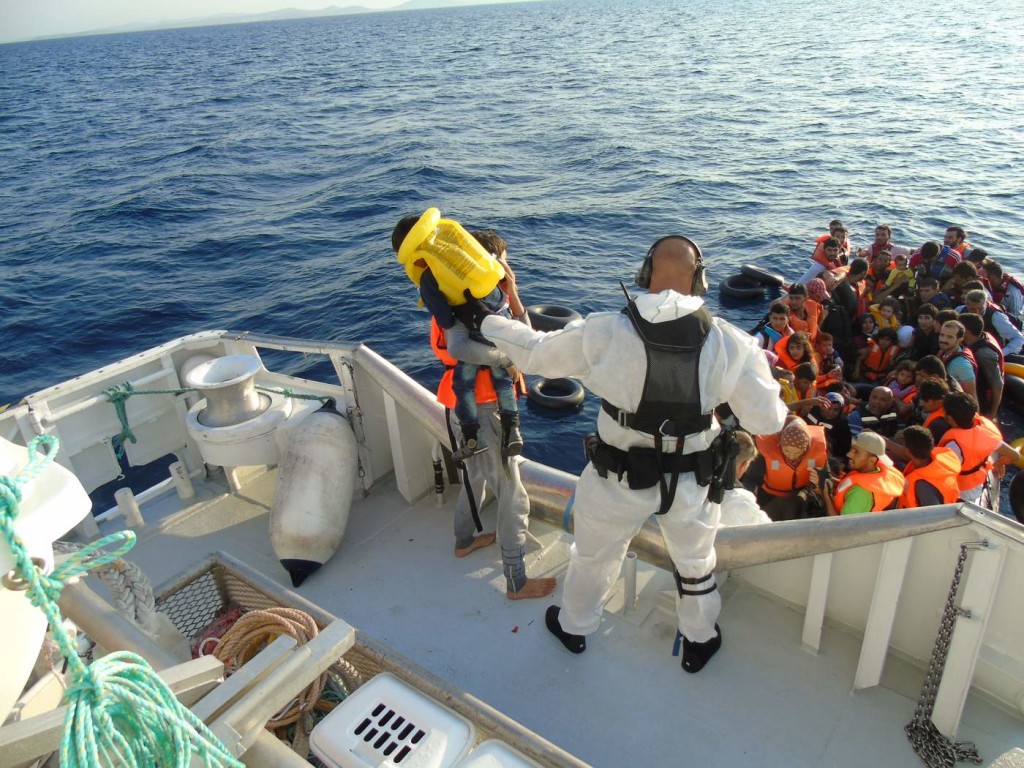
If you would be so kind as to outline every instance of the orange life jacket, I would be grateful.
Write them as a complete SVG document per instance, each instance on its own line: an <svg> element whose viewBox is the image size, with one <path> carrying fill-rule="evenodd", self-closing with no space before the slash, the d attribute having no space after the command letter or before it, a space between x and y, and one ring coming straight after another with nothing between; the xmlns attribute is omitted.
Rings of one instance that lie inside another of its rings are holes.
<svg viewBox="0 0 1024 768"><path fill-rule="evenodd" d="M936 420L940 418L946 419L946 414L944 410L944 406L940 406L940 407L926 416L923 425L926 428L930 428L930 425Z"/></svg>
<svg viewBox="0 0 1024 768"><path fill-rule="evenodd" d="M827 447L824 427L809 424L808 431L812 440L809 449L801 459L796 468L791 467L786 461L781 449L778 434L764 436L759 434L755 439L759 452L765 458L765 474L762 487L766 492L774 496L786 497L794 495L796 491L810 484L810 470L814 468L821 469L827 465Z"/></svg>
<svg viewBox="0 0 1024 768"><path fill-rule="evenodd" d="M903 492L904 478L902 473L889 464L879 459L877 464L878 472L866 472L852 471L843 476L836 488L833 502L836 510L841 513L846 495L855 484L871 492L873 501L871 512L879 512L889 508L892 504Z"/></svg>
<svg viewBox="0 0 1024 768"><path fill-rule="evenodd" d="M870 351L861 364L861 376L871 382L879 381L887 376L892 367L894 358L899 350L898 345L893 344L884 350L873 340L869 340L868 343Z"/></svg>
<svg viewBox="0 0 1024 768"><path fill-rule="evenodd" d="M958 483L961 491L971 490L983 484L992 463L989 458L1003 441L999 428L989 419L980 415L975 415L971 429L962 429L953 425L944 435L938 444L943 447L955 441L963 456L962 468L958 476Z"/></svg>
<svg viewBox="0 0 1024 768"><path fill-rule="evenodd" d="M439 383L436 398L446 408L453 409L456 404L456 398L453 387L454 368L457 362L448 352L444 332L432 317L431 322L431 346L435 354L445 366L446 370ZM481 404L489 403L497 401L497 394L494 389L489 368L485 366L481 366L477 374L475 389L476 403ZM519 389L521 389L521 382L517 382Z"/></svg>
<svg viewBox="0 0 1024 768"><path fill-rule="evenodd" d="M932 462L920 468L910 462L904 467L905 487L898 506L902 508L912 508L920 506L915 491L915 483L919 480L924 480L936 488L941 494L943 503L952 503L958 499L960 491L958 477L962 466L960 460L951 449L936 446L931 453Z"/></svg>
<svg viewBox="0 0 1024 768"><path fill-rule="evenodd" d="M777 366L791 372L801 363L806 362L814 362L813 357L808 359L803 359L799 362L794 359L788 351L788 343L791 335L780 338L775 344L774 351L778 358Z"/></svg>
<svg viewBox="0 0 1024 768"><path fill-rule="evenodd" d="M800 318L792 311L790 315L790 325L794 331L803 331L807 333L813 343L819 330L818 324L820 320L822 308L819 303L811 299L807 298L804 305L807 316L806 320Z"/></svg>
<svg viewBox="0 0 1024 768"><path fill-rule="evenodd" d="M824 266L827 270L831 271L841 266L845 266L844 262L849 260L851 249L850 243L848 239L844 242L840 244L840 249L839 260L835 262L830 262L827 257L824 250L824 242L831 237L831 234L824 234L815 239L815 249L812 255L812 260Z"/></svg>

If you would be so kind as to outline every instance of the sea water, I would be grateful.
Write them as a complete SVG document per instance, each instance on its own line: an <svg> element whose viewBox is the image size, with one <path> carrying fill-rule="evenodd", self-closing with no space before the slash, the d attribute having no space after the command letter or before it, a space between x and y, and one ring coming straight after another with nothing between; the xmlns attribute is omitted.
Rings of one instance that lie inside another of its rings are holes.
<svg viewBox="0 0 1024 768"><path fill-rule="evenodd" d="M815 238L838 216L865 245L876 222L890 223L897 243L918 245L955 223L1011 270L1021 272L1024 67L1024 3L998 0L967 6L940 0L832 4L802 0L594 1L495 5L61 39L0 46L0 404L187 332L218 328L367 343L430 388L442 374L427 345L427 315L390 248L389 234L399 216L434 206L470 227L494 227L506 237L525 303L557 303L584 313L621 308L620 278L629 281L649 244L663 233L684 232L703 246L712 280L710 307L747 328L763 316L769 300L723 306L714 285L748 261L793 278L804 270ZM525 405L526 455L574 472L584 465L580 438L595 422L598 403L589 396L581 412L551 412ZM331 373L317 360L290 359L289 373Z"/></svg>

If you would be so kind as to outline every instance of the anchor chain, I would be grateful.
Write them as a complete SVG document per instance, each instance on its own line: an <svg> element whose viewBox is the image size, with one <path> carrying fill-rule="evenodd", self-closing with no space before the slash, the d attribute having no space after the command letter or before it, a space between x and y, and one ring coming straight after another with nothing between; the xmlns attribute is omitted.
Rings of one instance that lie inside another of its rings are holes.
<svg viewBox="0 0 1024 768"><path fill-rule="evenodd" d="M988 542L984 540L977 542L966 542L961 545L949 592L922 689L913 718L904 728L915 752L929 768L952 768L958 762L969 762L980 765L982 760L974 743L967 741L955 741L940 733L931 718L934 709L936 694L943 675L953 631L958 616L970 617L970 612L959 608L955 603L959 591L960 583L969 550L988 548Z"/></svg>

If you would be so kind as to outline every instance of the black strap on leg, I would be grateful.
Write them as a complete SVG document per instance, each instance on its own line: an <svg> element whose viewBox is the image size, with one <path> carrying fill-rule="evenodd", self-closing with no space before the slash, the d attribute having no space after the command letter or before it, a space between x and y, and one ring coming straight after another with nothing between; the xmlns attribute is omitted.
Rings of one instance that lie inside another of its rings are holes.
<svg viewBox="0 0 1024 768"><path fill-rule="evenodd" d="M687 587L701 584L713 578L714 574L710 573L703 577L691 578L682 577L673 565L673 576L675 580L679 596L697 596L711 593L717 589L717 582L703 589L688 589Z"/></svg>
<svg viewBox="0 0 1024 768"><path fill-rule="evenodd" d="M457 465L461 473L463 485L466 491L471 514L477 532L482 532L483 528L476 502L475 495L470 480L468 470L464 462L459 462ZM449 436L450 446L450 450L454 450L457 443L450 421L451 413L451 409L446 407L445 410L445 424Z"/></svg>

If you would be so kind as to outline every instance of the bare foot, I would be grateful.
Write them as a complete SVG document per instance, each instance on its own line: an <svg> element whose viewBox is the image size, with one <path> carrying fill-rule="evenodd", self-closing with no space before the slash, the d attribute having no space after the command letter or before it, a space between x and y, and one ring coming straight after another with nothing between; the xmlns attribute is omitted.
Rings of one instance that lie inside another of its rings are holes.
<svg viewBox="0 0 1024 768"><path fill-rule="evenodd" d="M507 591L506 595L508 599L515 600L546 597L554 592L556 585L556 579L553 577L545 578L528 578L523 587L518 592Z"/></svg>
<svg viewBox="0 0 1024 768"><path fill-rule="evenodd" d="M465 557L475 550L489 546L496 541L496 532L488 532L477 535L469 546L462 548L458 548L454 549L454 555L459 558Z"/></svg>

